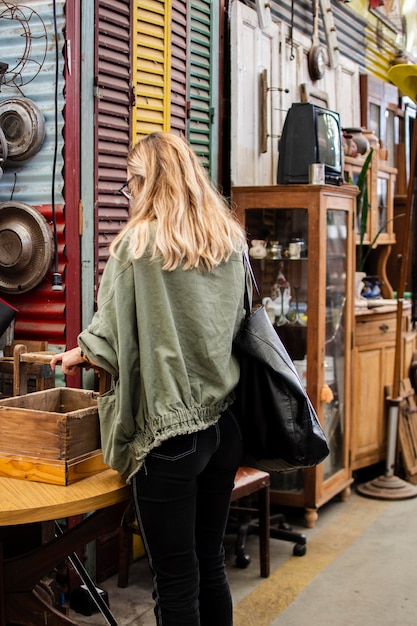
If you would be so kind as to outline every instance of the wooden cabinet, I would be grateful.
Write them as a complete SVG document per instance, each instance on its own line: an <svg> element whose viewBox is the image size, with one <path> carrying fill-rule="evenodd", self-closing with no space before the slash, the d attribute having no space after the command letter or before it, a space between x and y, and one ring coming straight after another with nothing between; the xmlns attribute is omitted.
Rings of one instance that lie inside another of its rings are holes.
<svg viewBox="0 0 417 626"><path fill-rule="evenodd" d="M394 199L395 183L397 171L396 168L390 167L386 161L380 159L378 155L378 151L374 150L370 166L368 170L368 194L370 207L368 215L367 229L363 244L369 244L373 243L378 245L395 243L394 223L393 219L394 215ZM364 163L366 156L361 155L354 158L346 155L345 160L344 169L346 181L356 184L360 172ZM359 243L359 234L357 234L357 243Z"/></svg>
<svg viewBox="0 0 417 626"><path fill-rule="evenodd" d="M389 257L387 263L387 275L394 291L398 290L400 281L402 260L403 254L404 239L407 234L407 229L408 225L405 216L407 212L407 196L400 196L396 195L394 203L395 231L396 235L396 242L391 248ZM414 216L412 222L411 244L408 250L407 266L405 276L405 292L411 292L415 302L417 299L417 246L413 243L417 241L417 221Z"/></svg>
<svg viewBox="0 0 417 626"><path fill-rule="evenodd" d="M355 320L353 368L354 374L351 437L351 457L350 462L352 471L385 460L386 456L387 412L385 387L392 385L394 369L397 307L385 306L375 309L366 309L357 313ZM412 356L415 349L416 337L411 325L411 307L404 304L404 313L402 321L402 353L401 378L408 377Z"/></svg>
<svg viewBox="0 0 417 626"><path fill-rule="evenodd" d="M368 185L369 209L366 232L363 242L365 247L372 246L372 249L364 268L369 276L378 276L381 289L381 296L389 299L393 297L393 289L387 271L387 262L390 255L392 246L396 243L395 227L401 218L397 220L398 216L394 215L394 194L397 170L389 166L387 162L379 158L378 151L374 150L370 166L368 170ZM359 156L354 158L346 156L345 160L344 169L346 181L356 184L360 172L363 166L366 156ZM359 244L358 220L356 218L356 243Z"/></svg>
<svg viewBox="0 0 417 626"><path fill-rule="evenodd" d="M261 292L262 299L266 301L267 310L299 371L328 438L331 455L316 468L271 474L271 501L275 504L304 507L307 526L313 526L317 517L317 509L338 493L345 497L350 493L351 476L349 457L351 401L351 351L353 314L354 222L357 188L351 185L336 186L328 185L276 185L264 187L236 187L232 189L232 201L238 217L245 226L249 241L260 240L266 242L266 254L252 251L252 264ZM330 390L332 399L323 392Z"/></svg>
<svg viewBox="0 0 417 626"><path fill-rule="evenodd" d="M396 166L396 149L399 139L399 114L398 105L399 95L398 88L394 85L369 74L362 74L360 77L360 95L361 117L361 126L371 130L377 136L381 143L381 147L388 150L388 164L392 166Z"/></svg>

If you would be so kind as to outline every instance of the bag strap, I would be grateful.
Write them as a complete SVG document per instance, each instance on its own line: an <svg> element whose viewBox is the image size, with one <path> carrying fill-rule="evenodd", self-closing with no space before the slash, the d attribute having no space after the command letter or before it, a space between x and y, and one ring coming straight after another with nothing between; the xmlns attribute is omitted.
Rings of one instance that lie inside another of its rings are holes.
<svg viewBox="0 0 417 626"><path fill-rule="evenodd" d="M260 297L260 293L259 289L250 261L247 249L245 249L243 253L243 262L245 270L245 287L244 304L247 315L249 315L251 310L252 294L252 288L254 287L259 297ZM251 281L247 280L249 274Z"/></svg>
<svg viewBox="0 0 417 626"><path fill-rule="evenodd" d="M244 264L245 266L248 270L250 274L253 285L259 297L260 297L260 293L256 279L250 261L247 249L246 248L243 254Z"/></svg>

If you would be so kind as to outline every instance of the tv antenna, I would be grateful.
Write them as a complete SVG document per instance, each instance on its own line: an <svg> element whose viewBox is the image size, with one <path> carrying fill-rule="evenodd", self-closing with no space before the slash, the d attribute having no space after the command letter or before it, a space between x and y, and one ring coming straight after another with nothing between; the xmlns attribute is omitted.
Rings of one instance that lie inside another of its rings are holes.
<svg viewBox="0 0 417 626"><path fill-rule="evenodd" d="M22 45L20 50L14 46L7 48L7 53L13 55L13 58L1 59L9 65L3 76L2 85L13 85L19 89L33 80L38 75L45 61L47 50L47 33L45 25L41 17L33 8L22 5L18 6L6 0L0 0L0 26L4 26L4 31L19 28ZM2 20L9 24L1 24Z"/></svg>

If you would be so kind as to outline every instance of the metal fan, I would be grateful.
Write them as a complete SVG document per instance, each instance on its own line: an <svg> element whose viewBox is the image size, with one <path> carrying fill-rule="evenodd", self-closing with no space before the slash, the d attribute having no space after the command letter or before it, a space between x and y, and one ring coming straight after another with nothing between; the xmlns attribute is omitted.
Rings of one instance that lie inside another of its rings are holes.
<svg viewBox="0 0 417 626"><path fill-rule="evenodd" d="M21 5L17 6L15 2L9 2L5 0L0 1L0 25L3 29L2 38L6 40L6 45L2 55L10 53L10 58L1 58L8 65L3 76L3 85L13 85L19 89L34 80L42 68L46 59L48 39L45 25L40 15L31 7ZM7 45L7 33L18 33L21 49L16 52L15 48Z"/></svg>
<svg viewBox="0 0 417 626"><path fill-rule="evenodd" d="M32 289L42 281L49 269L53 258L54 249L52 232L47 221L41 213L30 205L21 202L10 201L0 203L0 290L11 293L23 293Z"/></svg>

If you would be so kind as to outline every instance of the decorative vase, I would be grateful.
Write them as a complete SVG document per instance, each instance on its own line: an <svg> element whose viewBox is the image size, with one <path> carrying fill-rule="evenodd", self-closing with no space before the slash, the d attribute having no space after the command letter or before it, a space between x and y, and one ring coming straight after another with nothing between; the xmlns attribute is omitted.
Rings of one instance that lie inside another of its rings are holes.
<svg viewBox="0 0 417 626"><path fill-rule="evenodd" d="M355 144L357 149L357 153L363 155L368 151L370 147L370 143L362 128L347 128L343 130L346 135L351 138Z"/></svg>
<svg viewBox="0 0 417 626"><path fill-rule="evenodd" d="M367 307L367 303L366 299L362 297L361 293L364 286L364 279L366 276L366 272L362 272L356 271L355 274L355 288L354 292L355 296L355 307Z"/></svg>
<svg viewBox="0 0 417 626"><path fill-rule="evenodd" d="M356 157L358 152L358 149L356 143L353 138L353 135L346 132L344 132L343 135L343 144L344 154L347 156Z"/></svg>
<svg viewBox="0 0 417 626"><path fill-rule="evenodd" d="M266 241L262 240L252 240L251 242L251 246L249 250L249 254L252 258L257 259L263 259L266 257L267 253L267 247Z"/></svg>
<svg viewBox="0 0 417 626"><path fill-rule="evenodd" d="M375 150L379 150L380 146L380 143L378 138L372 130L363 129L363 134L367 139L369 143L370 148L374 148Z"/></svg>

